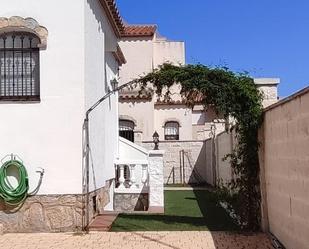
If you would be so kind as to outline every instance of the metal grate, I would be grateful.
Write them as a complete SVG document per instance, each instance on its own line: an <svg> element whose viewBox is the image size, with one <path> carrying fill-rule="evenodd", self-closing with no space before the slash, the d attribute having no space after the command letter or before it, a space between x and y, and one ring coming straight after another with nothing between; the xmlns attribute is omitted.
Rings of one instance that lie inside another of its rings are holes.
<svg viewBox="0 0 309 249"><path fill-rule="evenodd" d="M164 127L165 136L165 140L179 140L179 124L178 122L170 121L168 123L167 121Z"/></svg>
<svg viewBox="0 0 309 249"><path fill-rule="evenodd" d="M0 100L39 100L40 96L39 81L39 47L38 49L39 40L35 35L26 33L18 33L12 32L10 33L5 33L0 35Z"/></svg>

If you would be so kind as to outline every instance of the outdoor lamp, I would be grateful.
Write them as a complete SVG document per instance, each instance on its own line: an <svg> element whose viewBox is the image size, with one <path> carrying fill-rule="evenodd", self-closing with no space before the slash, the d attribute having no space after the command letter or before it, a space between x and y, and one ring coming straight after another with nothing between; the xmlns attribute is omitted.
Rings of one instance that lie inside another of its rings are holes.
<svg viewBox="0 0 309 249"><path fill-rule="evenodd" d="M159 134L155 131L153 135L153 141L155 145L154 148L154 150L158 150L159 149L158 145L159 141Z"/></svg>
<svg viewBox="0 0 309 249"><path fill-rule="evenodd" d="M114 91L118 88L118 81L115 79L114 79L110 81L112 88L113 92Z"/></svg>

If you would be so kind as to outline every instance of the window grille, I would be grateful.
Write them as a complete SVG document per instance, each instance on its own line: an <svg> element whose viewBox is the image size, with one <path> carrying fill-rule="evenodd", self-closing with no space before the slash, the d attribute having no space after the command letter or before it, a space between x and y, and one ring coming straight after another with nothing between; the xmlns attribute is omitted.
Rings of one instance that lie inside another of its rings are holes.
<svg viewBox="0 0 309 249"><path fill-rule="evenodd" d="M119 130L123 131L128 130L134 130L134 122L127 120L119 120Z"/></svg>
<svg viewBox="0 0 309 249"><path fill-rule="evenodd" d="M6 33L0 34L0 100L39 100L40 96L39 81L39 50L38 46L39 42L39 38L32 34L12 32L10 33Z"/></svg>
<svg viewBox="0 0 309 249"><path fill-rule="evenodd" d="M165 140L179 140L179 123L177 122L166 122L164 129L165 133Z"/></svg>
<svg viewBox="0 0 309 249"><path fill-rule="evenodd" d="M132 142L134 142L134 122L127 120L119 120L119 135L124 138Z"/></svg>

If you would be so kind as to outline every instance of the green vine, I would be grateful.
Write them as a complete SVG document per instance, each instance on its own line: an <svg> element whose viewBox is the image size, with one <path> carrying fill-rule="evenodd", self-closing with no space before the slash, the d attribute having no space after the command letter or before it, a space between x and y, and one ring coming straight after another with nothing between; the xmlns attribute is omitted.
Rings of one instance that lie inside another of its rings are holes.
<svg viewBox="0 0 309 249"><path fill-rule="evenodd" d="M260 222L260 189L259 187L258 132L262 119L262 95L254 84L254 80L245 73L235 73L224 67L211 68L203 65L193 65L177 66L169 64L163 64L159 68L148 74L139 78L135 82L139 84L142 91L148 88L150 82L158 96L162 97L166 100L170 100L170 87L176 83L180 85L181 89L180 93L188 106L193 107L197 102L202 104L206 107L213 106L217 114L221 114L226 118L231 117L235 120L233 128L236 132L237 144L233 152L229 156L232 167L235 173L238 177L231 182L230 186L237 194L238 207L237 212L241 217L247 229L258 230Z"/></svg>

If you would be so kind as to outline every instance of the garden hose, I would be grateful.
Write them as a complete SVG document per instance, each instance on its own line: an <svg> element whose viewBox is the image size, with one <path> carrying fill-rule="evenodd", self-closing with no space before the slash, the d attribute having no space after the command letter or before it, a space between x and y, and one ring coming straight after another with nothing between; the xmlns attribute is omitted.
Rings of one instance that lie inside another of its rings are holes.
<svg viewBox="0 0 309 249"><path fill-rule="evenodd" d="M0 169L0 196L4 201L7 204L13 206L17 206L24 202L28 195L29 185L28 180L28 176L27 171L25 167L22 162L19 161L14 159L11 159L3 164ZM19 176L18 179L18 183L17 187L13 187L9 180L7 173L10 167L15 167L18 171Z"/></svg>

